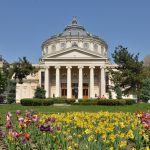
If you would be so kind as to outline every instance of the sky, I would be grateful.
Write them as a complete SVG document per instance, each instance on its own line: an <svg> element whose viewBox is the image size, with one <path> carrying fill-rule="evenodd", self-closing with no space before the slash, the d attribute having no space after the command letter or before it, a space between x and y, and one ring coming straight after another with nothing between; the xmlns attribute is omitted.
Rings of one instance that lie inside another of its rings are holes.
<svg viewBox="0 0 150 150"><path fill-rule="evenodd" d="M87 32L92 33L100 37L106 41L109 47L108 48L109 58L117 46L121 45L128 48L129 52L135 54L140 53L140 60L142 60L146 55L150 55L150 0L0 0L0 54L10 63L17 61L19 57L21 58L26 56L29 61L33 63L38 63L39 59L41 56L41 43L51 36L62 32L66 25L70 24L73 16L77 17L78 22L86 28Z"/></svg>

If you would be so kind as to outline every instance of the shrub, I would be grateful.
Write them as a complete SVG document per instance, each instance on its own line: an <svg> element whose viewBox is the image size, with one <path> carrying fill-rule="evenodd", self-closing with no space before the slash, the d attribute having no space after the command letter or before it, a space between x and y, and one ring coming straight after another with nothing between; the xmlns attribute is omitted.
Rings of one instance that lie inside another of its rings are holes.
<svg viewBox="0 0 150 150"><path fill-rule="evenodd" d="M45 94L46 92L42 87L38 87L35 89L34 98L39 98L44 99L45 98Z"/></svg>
<svg viewBox="0 0 150 150"><path fill-rule="evenodd" d="M56 104L62 104L66 103L69 104L73 104L75 101L76 100L72 98L68 99L65 97L53 97L55 98L49 98L54 101L53 102Z"/></svg>
<svg viewBox="0 0 150 150"><path fill-rule="evenodd" d="M136 103L134 99L125 99L126 103L126 105L131 105Z"/></svg>
<svg viewBox="0 0 150 150"><path fill-rule="evenodd" d="M114 105L118 106L119 105L125 105L126 103L126 101L122 99L123 100L119 100L115 99L116 100L98 100L97 105L108 105L113 106Z"/></svg>
<svg viewBox="0 0 150 150"><path fill-rule="evenodd" d="M61 104L66 103L67 98L63 97L53 97L55 98L51 98L54 102L56 104Z"/></svg>
<svg viewBox="0 0 150 150"><path fill-rule="evenodd" d="M116 99L117 98L118 99L122 99L122 91L119 85L117 85L115 89L115 91L117 95Z"/></svg>
<svg viewBox="0 0 150 150"><path fill-rule="evenodd" d="M6 94L7 92L6 96L7 94L6 98L7 96L7 102L10 104L14 102L15 102L16 98L16 81L12 80L9 80L8 83L7 91Z"/></svg>
<svg viewBox="0 0 150 150"><path fill-rule="evenodd" d="M21 101L21 105L26 106L45 106L52 105L53 104L53 100L49 99L42 99L32 98L34 99L28 98L24 98L26 99L21 99L20 103Z"/></svg>
<svg viewBox="0 0 150 150"><path fill-rule="evenodd" d="M98 100L96 99L79 99L78 102L80 103L75 103L75 105L97 105Z"/></svg>
<svg viewBox="0 0 150 150"><path fill-rule="evenodd" d="M66 103L69 104L74 104L75 103L75 99L71 98L70 99L66 99Z"/></svg>

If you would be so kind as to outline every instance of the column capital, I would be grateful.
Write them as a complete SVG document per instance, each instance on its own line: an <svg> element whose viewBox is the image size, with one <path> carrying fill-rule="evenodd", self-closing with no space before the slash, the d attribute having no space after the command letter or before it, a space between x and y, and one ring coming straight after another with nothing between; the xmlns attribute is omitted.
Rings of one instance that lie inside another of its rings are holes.
<svg viewBox="0 0 150 150"><path fill-rule="evenodd" d="M96 67L94 66L89 66L90 69L94 69Z"/></svg>
<svg viewBox="0 0 150 150"><path fill-rule="evenodd" d="M103 65L99 67L101 68L99 69L105 69L107 67Z"/></svg>
<svg viewBox="0 0 150 150"><path fill-rule="evenodd" d="M49 67L51 66L45 66L42 68L47 69L51 68Z"/></svg>
<svg viewBox="0 0 150 150"><path fill-rule="evenodd" d="M55 66L55 69L60 69L60 66Z"/></svg>
<svg viewBox="0 0 150 150"><path fill-rule="evenodd" d="M66 66L67 69L71 69L73 67L71 66Z"/></svg>
<svg viewBox="0 0 150 150"><path fill-rule="evenodd" d="M78 66L78 69L83 69L85 67L83 66Z"/></svg>

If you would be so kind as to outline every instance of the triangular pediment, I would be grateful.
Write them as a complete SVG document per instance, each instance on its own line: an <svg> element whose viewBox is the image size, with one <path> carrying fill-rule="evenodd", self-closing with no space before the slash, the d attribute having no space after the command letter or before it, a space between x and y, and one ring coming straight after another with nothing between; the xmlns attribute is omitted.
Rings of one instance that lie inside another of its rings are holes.
<svg viewBox="0 0 150 150"><path fill-rule="evenodd" d="M95 59L99 58L103 58L99 55L101 54L96 54L90 51L84 51L80 49L68 49L70 50L60 51L54 54L52 54L46 57L48 58L52 58L55 59L53 58L60 59L72 59L76 58L81 59L89 59L93 58L91 59L97 58Z"/></svg>

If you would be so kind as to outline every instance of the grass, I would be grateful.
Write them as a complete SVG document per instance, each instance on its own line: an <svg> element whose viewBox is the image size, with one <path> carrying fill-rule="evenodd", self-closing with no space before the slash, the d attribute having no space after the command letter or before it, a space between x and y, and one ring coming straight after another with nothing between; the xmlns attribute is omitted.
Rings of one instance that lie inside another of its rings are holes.
<svg viewBox="0 0 150 150"><path fill-rule="evenodd" d="M7 112L12 112L10 113L15 114L17 109L18 110L24 111L27 110L33 110L42 113L52 113L69 112L82 112L80 111L93 112L105 111L112 112L121 112L119 111L125 112L129 112L133 113L137 111L143 111L145 112L150 111L150 104L146 103L140 103L132 105L118 106L96 106L92 105L88 106L77 105L67 106L23 106L19 104L8 104L0 105L0 113L2 117L2 122L4 122L5 121Z"/></svg>
<svg viewBox="0 0 150 150"><path fill-rule="evenodd" d="M81 105L63 106L23 106L19 104L8 104L0 105L0 112L1 114L5 114L9 111L15 114L16 110L24 110L22 111L28 110L32 110L30 109L43 113L49 113L66 112L75 112L80 111L95 112L102 111L117 112L121 112L119 111L126 112L131 112L142 111L146 111L150 110L150 104L146 103L140 103L132 105L118 106L99 106L91 105L85 106Z"/></svg>

